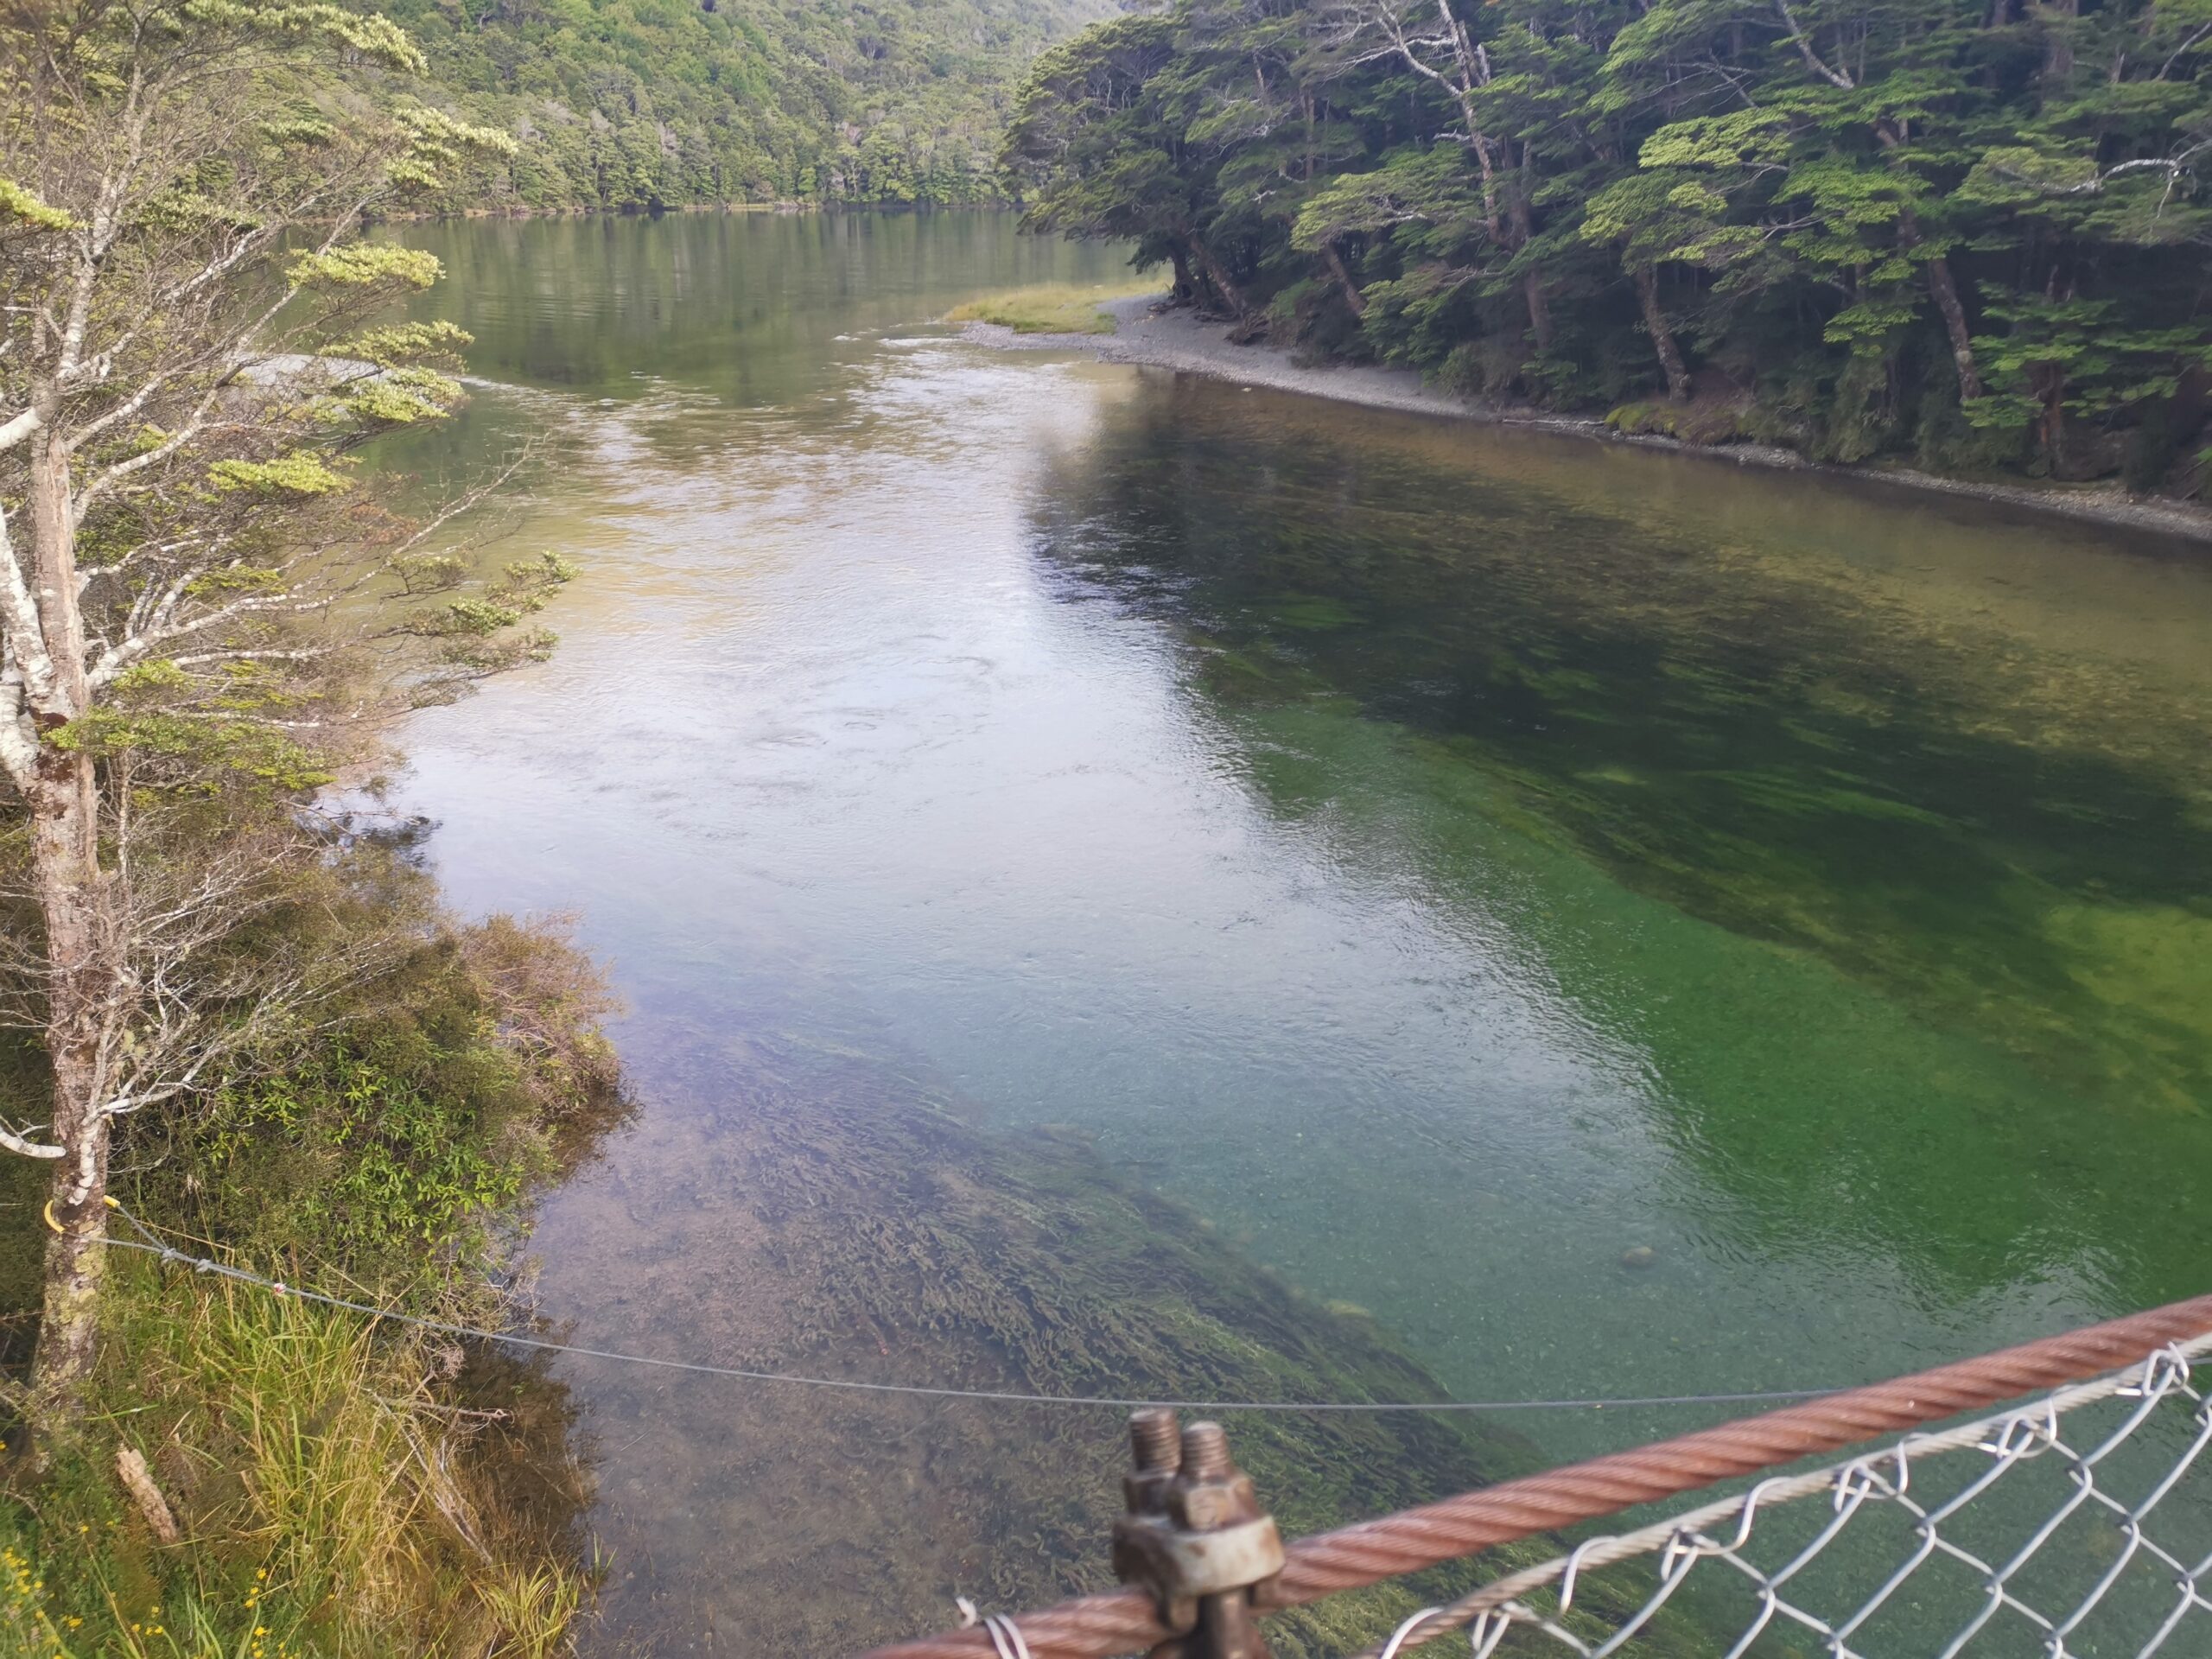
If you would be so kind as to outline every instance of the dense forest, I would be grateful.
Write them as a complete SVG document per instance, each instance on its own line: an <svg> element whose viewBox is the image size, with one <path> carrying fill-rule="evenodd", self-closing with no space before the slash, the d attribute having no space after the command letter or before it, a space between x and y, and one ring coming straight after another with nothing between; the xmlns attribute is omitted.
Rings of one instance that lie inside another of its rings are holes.
<svg viewBox="0 0 2212 1659"><path fill-rule="evenodd" d="M1035 229L1135 239L1141 263L1171 267L1180 296L1319 353L1417 365L1472 395L1611 410L1617 425L1710 441L1764 438L1839 461L1893 457L1948 471L2015 472L2194 494L2206 467L2212 333L2212 214L2199 167L2212 152L2212 3L2198 0L1179 0L1169 9L1105 22L1041 59L1020 96L1005 154Z"/></svg>
<svg viewBox="0 0 2212 1659"><path fill-rule="evenodd" d="M1049 42L1109 10L1103 0L380 0L372 8L401 24L429 60L425 96L518 136L516 153L481 162L436 199L439 207L643 210L728 202L962 203L995 199L1000 191L993 159L1016 81Z"/></svg>

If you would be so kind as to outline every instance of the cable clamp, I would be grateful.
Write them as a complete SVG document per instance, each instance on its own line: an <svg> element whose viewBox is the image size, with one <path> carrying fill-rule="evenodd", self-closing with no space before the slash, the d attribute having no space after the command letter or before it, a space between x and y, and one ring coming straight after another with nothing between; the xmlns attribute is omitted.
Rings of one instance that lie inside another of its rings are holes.
<svg viewBox="0 0 2212 1659"><path fill-rule="evenodd" d="M1124 1481L1128 1510L1114 1527L1112 1560L1117 1578L1149 1593L1162 1623L1179 1637L1156 1651L1154 1659L1268 1659L1255 1618L1255 1598L1281 1573L1286 1557L1276 1522L1259 1505L1252 1482L1233 1462L1221 1427L1202 1421L1178 1433L1174 1414L1162 1408L1136 1412L1130 1423L1136 1468Z"/></svg>

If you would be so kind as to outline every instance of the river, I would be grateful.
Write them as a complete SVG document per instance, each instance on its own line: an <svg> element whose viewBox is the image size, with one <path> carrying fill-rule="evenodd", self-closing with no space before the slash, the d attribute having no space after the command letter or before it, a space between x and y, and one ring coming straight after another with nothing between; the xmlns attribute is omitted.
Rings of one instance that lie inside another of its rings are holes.
<svg viewBox="0 0 2212 1659"><path fill-rule="evenodd" d="M554 659L410 723L397 801L436 820L430 857L462 907L570 912L627 1001L616 1032L639 1111L541 1215L537 1306L576 1343L715 1363L1058 1394L1431 1389L1481 1400L1668 1395L1847 1384L2206 1288L2212 1207L2212 563L2197 549L1938 496L1343 405L1052 353L994 353L931 320L982 290L1117 274L1117 253L1017 238L1004 215L578 219L407 227L449 270L431 306L474 332L479 391L457 429L391 458L454 482L535 440L518 502L486 531L486 558L557 548L584 573L547 617L564 638ZM596 1482L588 1531L607 1562L604 1650L826 1652L944 1622L956 1591L999 1606L1100 1581L1115 1413L851 1397L577 1359L560 1364ZM1718 1420L1714 1408L1522 1412L1440 1449L1412 1427L1278 1446L1269 1496L1308 1525L1494 1469L1589 1452Z"/></svg>

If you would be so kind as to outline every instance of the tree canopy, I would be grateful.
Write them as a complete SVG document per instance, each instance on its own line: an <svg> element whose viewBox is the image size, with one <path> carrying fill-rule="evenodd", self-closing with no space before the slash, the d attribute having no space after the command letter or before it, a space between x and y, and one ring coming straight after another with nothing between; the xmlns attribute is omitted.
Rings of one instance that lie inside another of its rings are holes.
<svg viewBox="0 0 2212 1659"><path fill-rule="evenodd" d="M2136 486L2196 489L2212 380L2212 209L2202 171L2212 151L2212 0L1177 0L1166 10L1099 25L1041 57L1019 97L1002 158L1036 228L1136 240L1140 263L1172 264L1182 296L1324 349L1423 367L1472 392L1605 408L1675 430L1693 404L1706 433L1788 441L1832 460L1897 454L1948 469L2023 469L2075 479L2121 473Z"/></svg>
<svg viewBox="0 0 2212 1659"><path fill-rule="evenodd" d="M685 205L758 201L954 203L996 199L994 153L1014 82L1046 43L1108 11L1107 0L374 0L373 11L402 25L423 52L423 96L512 132L519 148L453 181L434 206L648 211Z"/></svg>

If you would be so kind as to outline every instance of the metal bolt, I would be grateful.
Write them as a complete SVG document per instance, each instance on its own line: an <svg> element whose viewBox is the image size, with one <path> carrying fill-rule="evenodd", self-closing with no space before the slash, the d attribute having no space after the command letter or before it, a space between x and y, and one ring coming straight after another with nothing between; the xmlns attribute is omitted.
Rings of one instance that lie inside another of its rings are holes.
<svg viewBox="0 0 2212 1659"><path fill-rule="evenodd" d="M1133 1516L1162 1513L1167 1495L1177 1478L1180 1449L1178 1421L1175 1412L1166 1408L1144 1408L1134 1413L1128 1422L1134 1470L1122 1479L1127 1513Z"/></svg>
<svg viewBox="0 0 2212 1659"><path fill-rule="evenodd" d="M1141 1474L1171 1471L1177 1467L1179 1436L1177 1414L1168 1408L1146 1408L1133 1413L1128 1423L1135 1470Z"/></svg>
<svg viewBox="0 0 2212 1659"><path fill-rule="evenodd" d="M1214 1479L1229 1474L1233 1466L1224 1429L1218 1424L1209 1421L1192 1424L1183 1431L1181 1464L1184 1477L1192 1481Z"/></svg>

